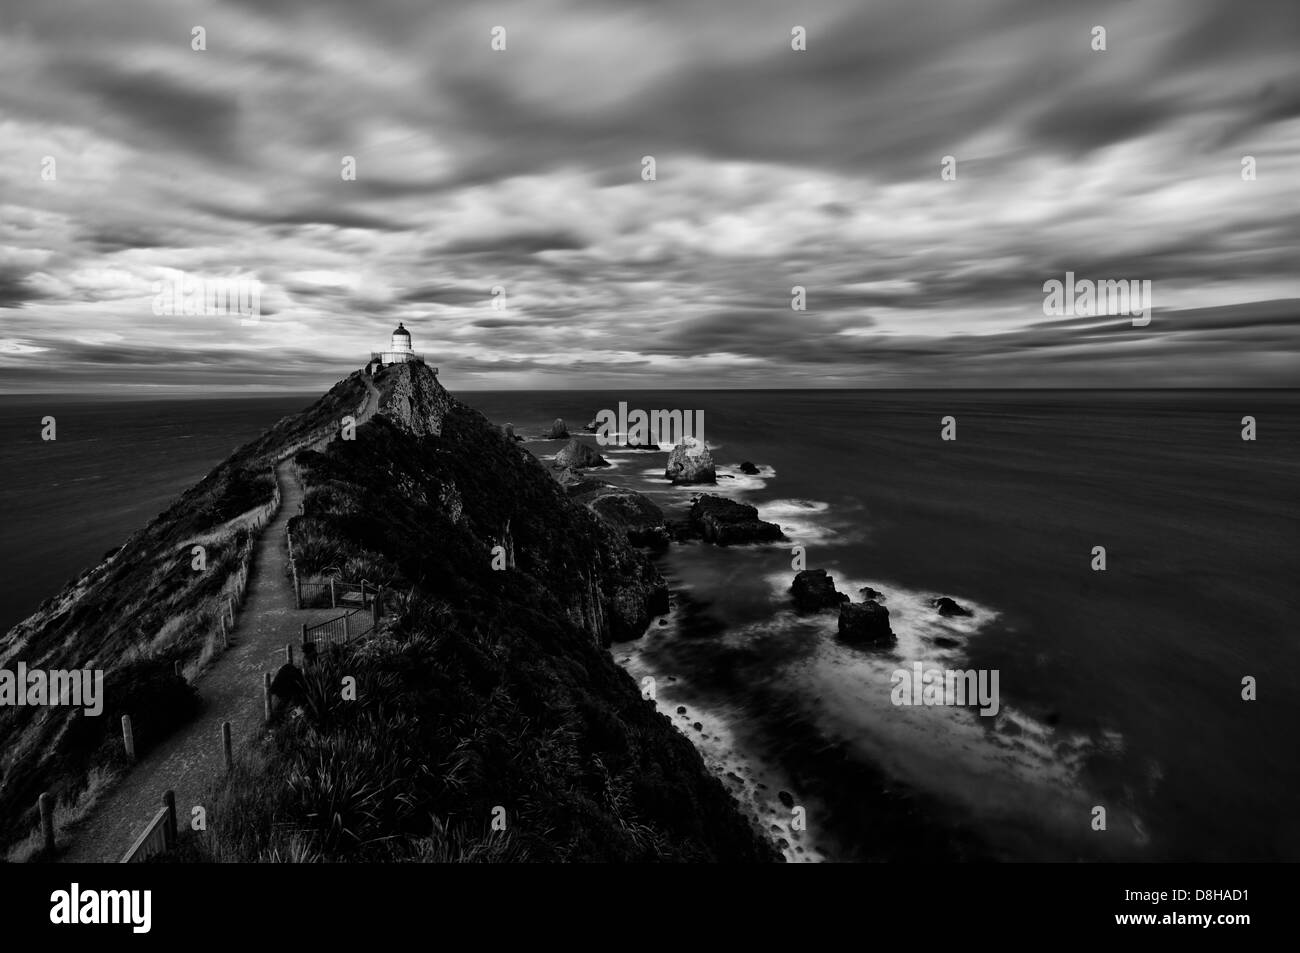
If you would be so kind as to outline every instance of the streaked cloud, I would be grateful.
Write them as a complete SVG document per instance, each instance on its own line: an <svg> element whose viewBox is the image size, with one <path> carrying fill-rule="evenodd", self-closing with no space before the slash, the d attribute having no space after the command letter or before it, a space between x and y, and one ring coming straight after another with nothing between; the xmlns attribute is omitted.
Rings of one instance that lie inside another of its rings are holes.
<svg viewBox="0 0 1300 953"><path fill-rule="evenodd" d="M453 389L592 386L1300 386L1300 287L1293 259L1300 242L1300 6L1267 0L1044 3L1033 0L945 0L922 9L909 0L717 3L538 0L480 5L338 0L205 3L123 0L113 4L9 0L0 48L0 390L317 389L358 366L401 320ZM1043 316L1042 283L1064 275L1153 281L1156 309L1150 326ZM176 274L261 281L263 318L246 327L237 315L155 315L154 285ZM808 52L790 51L790 28L807 27ZM492 26L507 27L507 51L489 49ZM655 156L658 181L641 181L642 156ZM192 26L207 29L207 52L190 49ZM1107 52L1089 48L1096 24L1107 27ZM806 288L807 311L790 310L793 286ZM940 179L940 161L955 156L957 180ZM1254 157L1258 179L1242 181L1242 156ZM340 177L344 156L356 159L356 181Z"/></svg>

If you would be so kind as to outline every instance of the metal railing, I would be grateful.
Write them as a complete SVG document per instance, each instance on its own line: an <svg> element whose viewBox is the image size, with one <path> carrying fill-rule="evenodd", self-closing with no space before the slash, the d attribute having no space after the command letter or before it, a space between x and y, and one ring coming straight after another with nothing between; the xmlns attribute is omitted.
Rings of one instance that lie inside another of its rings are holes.
<svg viewBox="0 0 1300 953"><path fill-rule="evenodd" d="M370 614L361 609L355 609L334 618L312 625L303 624L301 630L304 658L308 657L307 649L309 645L318 650L323 646L334 645L345 645L351 640L367 633L373 628L373 621ZM353 617L363 615L362 619L354 623Z"/></svg>
<svg viewBox="0 0 1300 953"><path fill-rule="evenodd" d="M439 371L438 367L427 364L425 355L418 353L388 351L390 352L371 352L370 361L388 365L402 363L415 363L427 366L436 376Z"/></svg>

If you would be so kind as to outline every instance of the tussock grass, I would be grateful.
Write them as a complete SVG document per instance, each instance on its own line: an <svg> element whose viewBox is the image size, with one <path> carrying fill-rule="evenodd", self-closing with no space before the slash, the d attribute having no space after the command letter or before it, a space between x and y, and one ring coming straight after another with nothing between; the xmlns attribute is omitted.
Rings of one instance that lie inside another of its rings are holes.
<svg viewBox="0 0 1300 953"><path fill-rule="evenodd" d="M59 801L55 810L55 843L57 852L59 845L68 843L69 832L77 828L115 784L120 775L119 770L106 766L96 766L86 773L84 787ZM43 834L38 823L30 834L10 846L6 852L6 861L12 863L23 863L54 859L44 856Z"/></svg>

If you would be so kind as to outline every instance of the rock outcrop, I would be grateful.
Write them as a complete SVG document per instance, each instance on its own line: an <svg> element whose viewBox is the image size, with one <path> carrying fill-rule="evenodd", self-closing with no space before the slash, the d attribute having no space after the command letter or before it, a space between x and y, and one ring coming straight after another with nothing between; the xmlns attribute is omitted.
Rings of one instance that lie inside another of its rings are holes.
<svg viewBox="0 0 1300 953"><path fill-rule="evenodd" d="M568 443L557 453L553 465L557 469L573 468L577 469L603 467L610 465L595 449L576 438L571 438Z"/></svg>
<svg viewBox="0 0 1300 953"><path fill-rule="evenodd" d="M723 546L780 541L786 538L778 525L761 520L755 507L722 497L705 494L694 500L690 509L689 522L691 530L707 542Z"/></svg>
<svg viewBox="0 0 1300 953"><path fill-rule="evenodd" d="M586 481L571 488L570 497L583 504L618 531L633 545L660 548L670 542L663 511L645 495L633 491L601 484L592 485L595 481Z"/></svg>
<svg viewBox="0 0 1300 953"><path fill-rule="evenodd" d="M791 585L792 596L796 606L800 611L813 612L835 607L848 602L850 596L837 590L833 578L823 568L798 571Z"/></svg>
<svg viewBox="0 0 1300 953"><path fill-rule="evenodd" d="M749 475L754 475L759 473L758 467L753 463L749 461L743 461L738 468L742 473Z"/></svg>
<svg viewBox="0 0 1300 953"><path fill-rule="evenodd" d="M970 610L962 606L949 597L943 596L932 601L931 605L938 611L939 615L946 617L968 617L972 615Z"/></svg>
<svg viewBox="0 0 1300 953"><path fill-rule="evenodd" d="M716 473L712 456L707 446L692 437L686 437L671 450L666 466L665 478L676 484L716 484Z"/></svg>
<svg viewBox="0 0 1300 953"><path fill-rule="evenodd" d="M373 379L380 393L379 412L417 436L438 436L441 432L442 421L450 408L453 401L438 381L437 376L423 365L396 364L384 367ZM424 368L422 373L411 372L410 367Z"/></svg>
<svg viewBox="0 0 1300 953"><path fill-rule="evenodd" d="M542 439L569 439L570 435L562 418L556 418L551 427L542 437Z"/></svg>
<svg viewBox="0 0 1300 953"><path fill-rule="evenodd" d="M845 603L841 605L838 626L839 635L846 642L877 645L892 644L897 638L890 626L888 609L873 600L862 603Z"/></svg>

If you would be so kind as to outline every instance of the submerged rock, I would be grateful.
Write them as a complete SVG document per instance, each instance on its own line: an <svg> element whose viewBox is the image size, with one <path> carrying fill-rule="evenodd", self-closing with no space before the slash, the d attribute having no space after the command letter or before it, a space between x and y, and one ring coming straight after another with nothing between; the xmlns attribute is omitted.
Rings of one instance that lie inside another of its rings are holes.
<svg viewBox="0 0 1300 953"><path fill-rule="evenodd" d="M591 447L575 438L571 438L568 443L557 453L553 466L558 469L571 468L588 468L609 466L608 462Z"/></svg>
<svg viewBox="0 0 1300 953"><path fill-rule="evenodd" d="M778 525L761 520L755 507L725 498L705 494L697 498L692 504L689 517L689 527L706 541L720 546L778 541L786 538Z"/></svg>
<svg viewBox="0 0 1300 953"><path fill-rule="evenodd" d="M658 443L647 440L649 439L638 441L629 435L625 440L624 449L656 452L661 449Z"/></svg>
<svg viewBox="0 0 1300 953"><path fill-rule="evenodd" d="M897 638L890 627L888 609L873 600L862 603L846 603L840 606L838 629L840 637L849 642L876 644L889 644L895 642Z"/></svg>
<svg viewBox="0 0 1300 953"><path fill-rule="evenodd" d="M610 485L593 478L571 466L558 469L552 469L552 473L555 479L571 496L594 489Z"/></svg>
<svg viewBox="0 0 1300 953"><path fill-rule="evenodd" d="M949 597L943 596L932 601L932 606L937 609L940 615L945 617L962 616L971 616L972 614L970 610L962 606Z"/></svg>
<svg viewBox="0 0 1300 953"><path fill-rule="evenodd" d="M802 611L813 612L828 608L832 608L849 601L849 596L836 590L833 578L823 569L802 570L795 575L791 588L796 606Z"/></svg>
<svg viewBox="0 0 1300 953"><path fill-rule="evenodd" d="M759 470L756 465L749 461L744 461L739 466L740 472L750 475L758 474Z"/></svg>
<svg viewBox="0 0 1300 953"><path fill-rule="evenodd" d="M712 456L707 446L692 437L685 437L682 442L676 445L671 451L666 465L665 478L676 484L716 484L716 473Z"/></svg>

